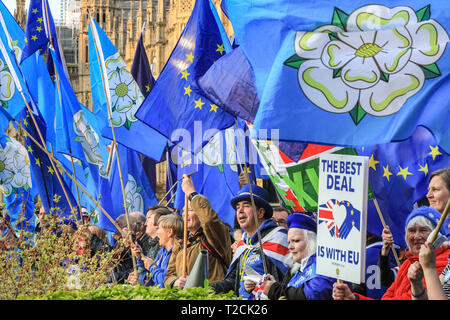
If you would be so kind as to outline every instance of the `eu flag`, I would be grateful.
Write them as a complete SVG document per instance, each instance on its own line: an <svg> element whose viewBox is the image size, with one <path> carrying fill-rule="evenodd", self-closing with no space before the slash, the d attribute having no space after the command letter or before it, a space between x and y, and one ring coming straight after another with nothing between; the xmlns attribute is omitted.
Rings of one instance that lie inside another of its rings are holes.
<svg viewBox="0 0 450 320"><path fill-rule="evenodd" d="M74 218L74 216L77 212L72 212L72 209L76 211L76 202L66 183L63 180L59 181L57 174L61 176L60 172L55 170L48 155L37 146L34 141L29 138L28 134L32 135L34 139L42 145L39 133L28 110L23 110L21 116L21 120L27 133L25 135L25 142L27 149L31 167L31 173L33 185L37 187L44 207L46 212L50 213L52 208L60 208L57 212L61 216ZM35 109L33 114L34 118L44 140L46 139L46 125L39 110Z"/></svg>
<svg viewBox="0 0 450 320"><path fill-rule="evenodd" d="M422 127L418 127L410 138L400 142L366 146L357 150L359 155L369 156L369 182L380 208L381 213L386 223L390 228L396 243L405 246L404 239L404 223L408 214L413 210L415 202L420 201L427 194L429 177L433 171L450 166L450 157L436 141L430 131ZM367 231L380 236L383 228L373 201L368 202L368 214Z"/></svg>
<svg viewBox="0 0 450 320"><path fill-rule="evenodd" d="M59 53L59 49L54 22L47 0L30 0L30 3L28 11L27 23L25 33L25 43L22 55L21 62L39 50L44 52L48 45L51 39L54 48L57 50L60 61L64 61L61 54Z"/></svg>
<svg viewBox="0 0 450 320"><path fill-rule="evenodd" d="M196 153L217 131L231 126L234 122L233 117L218 106L206 98L196 85L197 80L206 72L211 65L226 52L218 26L208 0L197 0L191 15L179 39L177 44L157 80L154 87L135 115L144 122L156 129L173 142L176 143L182 140L185 150Z"/></svg>
<svg viewBox="0 0 450 320"><path fill-rule="evenodd" d="M226 0L226 10L235 32L235 39L242 48L255 73L255 84L261 104L255 119L255 136L262 129L278 129L280 140L299 141L340 146L357 146L403 140L411 136L418 125L429 128L437 139L437 143L446 151L450 151L450 112L449 101L446 97L449 91L450 53L446 47L449 39L450 17L447 4L440 1L415 1L407 6L404 1L391 0L378 4L365 0L357 0L336 4L326 0L304 1L281 0L276 2L265 0L248 1Z"/></svg>
<svg viewBox="0 0 450 320"><path fill-rule="evenodd" d="M155 160L159 160L167 143L167 139L159 133L135 117L136 112L144 99L140 89L119 53L110 40L94 19L91 16L89 26L89 59L92 97L94 111L99 112L100 120L104 122L101 134L107 138L113 140L112 127L114 127L116 141Z"/></svg>

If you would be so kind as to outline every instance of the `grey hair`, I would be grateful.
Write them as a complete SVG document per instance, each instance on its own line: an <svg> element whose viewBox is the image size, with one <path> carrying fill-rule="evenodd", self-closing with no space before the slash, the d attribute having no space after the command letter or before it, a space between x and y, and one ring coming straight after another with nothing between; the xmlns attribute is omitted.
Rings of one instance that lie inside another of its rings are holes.
<svg viewBox="0 0 450 320"><path fill-rule="evenodd" d="M413 218L412 218L409 222L405 229L405 241L408 245L407 236L407 230L411 227L415 226L416 225L420 227L427 227L429 228L431 232L435 229L435 227L431 221L425 217L423 216L417 216ZM441 235L440 231L439 233L438 231L438 235Z"/></svg>

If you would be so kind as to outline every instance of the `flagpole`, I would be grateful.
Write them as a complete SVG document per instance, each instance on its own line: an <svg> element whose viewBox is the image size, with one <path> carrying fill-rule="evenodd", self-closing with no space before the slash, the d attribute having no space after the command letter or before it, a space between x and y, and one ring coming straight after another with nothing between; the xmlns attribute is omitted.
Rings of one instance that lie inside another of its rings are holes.
<svg viewBox="0 0 450 320"><path fill-rule="evenodd" d="M128 230L131 231L130 227L129 218L128 208L126 202L126 196L124 184L123 179L122 171L115 133L114 125L112 119L112 113L110 104L109 91L107 91L105 87L107 84L104 78L104 73L102 62L100 59L98 47L98 36L96 33L95 24L93 23L93 19L89 10L88 10L90 18L91 28L93 32L95 48L99 65L101 69L100 75L102 79L104 92L105 94L108 112L110 125L111 125L114 147L116 152L117 162L122 192L123 197L123 201L125 212ZM137 268L136 259L134 255L132 255L132 259L133 263L134 271L137 272ZM133 244L132 239L131 232L129 235L130 246Z"/></svg>
<svg viewBox="0 0 450 320"><path fill-rule="evenodd" d="M266 264L265 255L264 250L263 252L262 238L261 233L259 227L255 204L253 195L249 176L246 162L244 161L243 165L249 189L251 201L253 212L253 216L256 224L257 232L259 240L259 245L261 254L262 262L263 260L264 273L268 275L268 269ZM238 140L245 160L245 149L241 140L239 132L239 128L236 116L235 118L234 117L237 130L238 136ZM239 159L237 160L241 161L240 157L239 156L239 152L237 152L238 157Z"/></svg>
<svg viewBox="0 0 450 320"><path fill-rule="evenodd" d="M384 219L377 201L374 194L374 198L373 201L374 203L378 214L383 226L383 228L386 228L387 226ZM399 268L401 264L399 258L395 249L394 244L392 244L391 247L394 257L398 266Z"/></svg>
<svg viewBox="0 0 450 320"><path fill-rule="evenodd" d="M178 180L177 180L172 186L169 190L160 201L158 204L159 205L161 205L163 201L173 189L183 178L182 178Z"/></svg>
<svg viewBox="0 0 450 320"><path fill-rule="evenodd" d="M14 119L13 120L17 126L21 128L38 147L51 158L55 161L60 164L60 166L66 175L85 193L99 208L112 223L116 228L118 232L120 232L123 237L126 238L126 236L120 227L115 221L106 211L95 199L77 180L73 177L55 157L32 136L23 128L21 124Z"/></svg>
<svg viewBox="0 0 450 320"><path fill-rule="evenodd" d="M57 68L55 64L55 61L53 61L54 68L56 79L56 85L58 92L58 96L60 104L60 107L63 108L63 104L62 99L60 84L60 77ZM82 224L84 224L84 220L81 216L82 211L81 208L81 204L79 190L77 184L76 186L77 200L78 208L80 213L80 217ZM75 169L72 152L71 147L69 145L69 149L72 166L75 179L77 179Z"/></svg>
<svg viewBox="0 0 450 320"><path fill-rule="evenodd" d="M182 264L182 277L186 279L187 272L186 268L187 262L187 234L188 230L187 229L188 209L188 195L185 194L185 198L184 225L183 249Z"/></svg>
<svg viewBox="0 0 450 320"><path fill-rule="evenodd" d="M19 81L16 73L9 57L4 46L3 41L0 41L0 49L4 55L5 61L9 68L15 84L20 93L23 100L35 126L39 136L44 146L46 147L45 141L35 119L27 100L24 95L23 90ZM71 203L64 186L58 171L55 166L51 158L49 158L54 172L56 173L58 180L62 187L63 191L71 210L72 215L74 213L74 209Z"/></svg>
<svg viewBox="0 0 450 320"><path fill-rule="evenodd" d="M439 232L439 230L442 226L444 222L447 217L448 213L450 209L450 198L447 202L446 206L442 214L438 224L433 232L433 235L431 236L430 243L432 244L436 239Z"/></svg>

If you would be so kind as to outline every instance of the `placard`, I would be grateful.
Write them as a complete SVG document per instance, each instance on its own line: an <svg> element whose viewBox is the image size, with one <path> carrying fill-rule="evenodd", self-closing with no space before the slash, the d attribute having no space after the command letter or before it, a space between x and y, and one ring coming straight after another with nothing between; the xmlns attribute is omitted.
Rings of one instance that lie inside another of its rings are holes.
<svg viewBox="0 0 450 320"><path fill-rule="evenodd" d="M320 157L319 172L317 227L317 273L323 275L358 284L365 281L365 257L368 189L368 157L333 154L327 154Z"/></svg>

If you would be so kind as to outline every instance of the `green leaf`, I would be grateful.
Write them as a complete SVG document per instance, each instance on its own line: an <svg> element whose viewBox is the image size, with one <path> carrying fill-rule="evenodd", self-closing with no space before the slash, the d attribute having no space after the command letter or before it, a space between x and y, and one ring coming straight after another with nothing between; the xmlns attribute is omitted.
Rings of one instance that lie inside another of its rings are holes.
<svg viewBox="0 0 450 320"><path fill-rule="evenodd" d="M284 65L297 69L299 68L301 64L307 60L307 59L302 58L296 54L294 54L294 55L287 59L284 63Z"/></svg>
<svg viewBox="0 0 450 320"><path fill-rule="evenodd" d="M346 25L349 15L336 7L334 9L332 21L332 24L341 28L344 30L346 30Z"/></svg>
<svg viewBox="0 0 450 320"><path fill-rule="evenodd" d="M424 66L423 64L421 67L425 74L425 79L432 79L441 76L441 73L436 63L433 64Z"/></svg>
<svg viewBox="0 0 450 320"><path fill-rule="evenodd" d="M416 10L417 19L418 17L418 22L421 22L426 21L430 19L431 15L430 5L427 5L427 6L417 11Z"/></svg>
<svg viewBox="0 0 450 320"><path fill-rule="evenodd" d="M366 114L367 113L363 110L358 102L357 104L349 113L355 125L358 125L362 119L363 119Z"/></svg>

